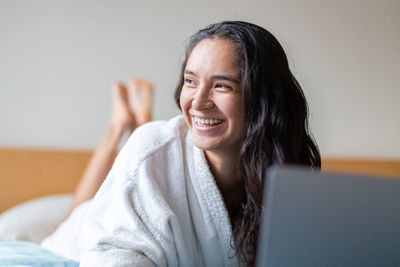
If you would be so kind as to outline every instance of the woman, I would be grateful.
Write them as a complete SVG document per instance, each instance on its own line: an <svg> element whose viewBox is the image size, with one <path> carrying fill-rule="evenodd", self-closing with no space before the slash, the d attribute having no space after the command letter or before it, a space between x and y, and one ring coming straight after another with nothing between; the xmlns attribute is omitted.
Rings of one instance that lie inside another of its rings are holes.
<svg viewBox="0 0 400 267"><path fill-rule="evenodd" d="M75 241L76 255L82 266L145 266L149 265L166 266L221 266L254 265L258 230L261 211L263 176L265 169L273 163L283 163L304 165L316 168L320 168L320 157L319 152L308 131L307 116L307 105L302 90L290 71L284 51L276 39L266 30L258 26L244 22L221 22L201 30L190 39L175 97L183 115L166 122L154 122L146 124L135 131L121 151L107 178L89 207L72 214L69 220L80 219Z"/></svg>

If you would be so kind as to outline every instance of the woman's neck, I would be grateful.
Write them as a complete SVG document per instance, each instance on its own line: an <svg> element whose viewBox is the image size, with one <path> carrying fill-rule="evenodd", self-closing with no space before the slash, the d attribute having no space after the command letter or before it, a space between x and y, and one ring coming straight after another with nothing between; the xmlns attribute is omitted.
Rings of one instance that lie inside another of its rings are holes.
<svg viewBox="0 0 400 267"><path fill-rule="evenodd" d="M205 156L216 181L221 190L232 188L237 186L241 181L239 162L239 156L235 152L234 154L230 153L226 153L225 155L221 155L220 153L216 153L208 151L205 151Z"/></svg>
<svg viewBox="0 0 400 267"><path fill-rule="evenodd" d="M237 211L244 198L244 189L239 164L239 158L238 154L230 153L223 155L206 151L205 155L217 185L222 195L232 223L233 223L234 218Z"/></svg>

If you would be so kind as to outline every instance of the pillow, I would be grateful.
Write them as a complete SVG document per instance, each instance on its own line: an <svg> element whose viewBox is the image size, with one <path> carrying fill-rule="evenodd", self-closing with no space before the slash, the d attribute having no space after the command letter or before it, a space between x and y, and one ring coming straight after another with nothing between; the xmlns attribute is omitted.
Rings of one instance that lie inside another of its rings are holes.
<svg viewBox="0 0 400 267"><path fill-rule="evenodd" d="M10 241L21 240L33 242L39 244L43 239L54 231L57 227L66 217L73 199L73 194L64 194L62 195L55 195L38 198L22 203L7 210L0 215L0 241Z"/></svg>
<svg viewBox="0 0 400 267"><path fill-rule="evenodd" d="M33 243L25 242L17 241L19 242L0 242L0 266L39 266L43 267L47 266L58 267L79 267L79 262L68 259L60 256Z"/></svg>

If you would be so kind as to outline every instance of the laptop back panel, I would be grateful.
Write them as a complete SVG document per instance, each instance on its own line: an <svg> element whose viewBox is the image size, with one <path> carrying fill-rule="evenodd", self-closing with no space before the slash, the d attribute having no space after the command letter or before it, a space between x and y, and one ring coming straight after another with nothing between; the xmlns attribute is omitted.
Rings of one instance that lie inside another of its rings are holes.
<svg viewBox="0 0 400 267"><path fill-rule="evenodd" d="M267 180L264 195L264 211L260 231L258 258L258 266L400 266L400 179L327 173L323 173L292 167L274 167L267 171Z"/></svg>

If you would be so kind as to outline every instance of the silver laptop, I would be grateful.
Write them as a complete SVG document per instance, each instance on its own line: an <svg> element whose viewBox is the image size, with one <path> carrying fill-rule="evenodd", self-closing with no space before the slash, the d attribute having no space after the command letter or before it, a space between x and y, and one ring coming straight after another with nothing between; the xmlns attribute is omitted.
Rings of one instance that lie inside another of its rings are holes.
<svg viewBox="0 0 400 267"><path fill-rule="evenodd" d="M273 167L267 170L264 194L263 212L261 224L257 257L257 266L400 266L400 179L379 177L316 172L309 169L282 167Z"/></svg>

